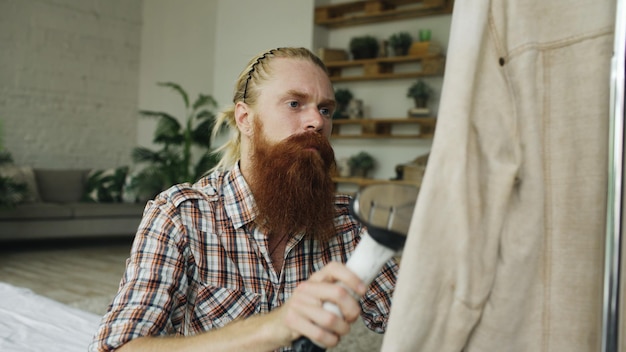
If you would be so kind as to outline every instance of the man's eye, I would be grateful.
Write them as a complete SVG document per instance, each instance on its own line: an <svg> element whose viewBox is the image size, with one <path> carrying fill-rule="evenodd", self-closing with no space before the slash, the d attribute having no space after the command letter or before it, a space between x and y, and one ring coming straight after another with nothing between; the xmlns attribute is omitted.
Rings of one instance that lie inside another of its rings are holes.
<svg viewBox="0 0 626 352"><path fill-rule="evenodd" d="M300 104L296 101L290 101L289 104L290 107L293 108L297 108L299 105Z"/></svg>
<svg viewBox="0 0 626 352"><path fill-rule="evenodd" d="M330 116L331 114L331 109L327 108L320 108L320 110L319 110L321 114L321 115L326 116Z"/></svg>

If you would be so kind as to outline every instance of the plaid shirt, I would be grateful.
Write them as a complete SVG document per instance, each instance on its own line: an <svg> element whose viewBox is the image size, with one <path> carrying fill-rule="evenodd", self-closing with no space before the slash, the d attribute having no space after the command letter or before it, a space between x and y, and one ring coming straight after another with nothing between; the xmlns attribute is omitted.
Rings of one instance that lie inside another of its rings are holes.
<svg viewBox="0 0 626 352"><path fill-rule="evenodd" d="M337 195L335 202L338 233L328 243L322 243L300 234L293 236L286 245L283 270L276 270L269 255L267 237L255 224L255 201L237 165L230 171L213 173L193 185L183 184L172 187L148 203L134 242L118 292L104 317L89 349L93 351L107 351L115 349L134 338L149 335L190 335L225 326L235 319L268 312L282 305L290 296L299 283L331 261L346 262L360 239L360 232L364 230L348 212L348 196ZM369 328L378 332L384 332L389 314L391 294L395 285L398 266L396 260L391 260L374 281L360 302L364 321ZM289 346L280 351L291 351Z"/></svg>

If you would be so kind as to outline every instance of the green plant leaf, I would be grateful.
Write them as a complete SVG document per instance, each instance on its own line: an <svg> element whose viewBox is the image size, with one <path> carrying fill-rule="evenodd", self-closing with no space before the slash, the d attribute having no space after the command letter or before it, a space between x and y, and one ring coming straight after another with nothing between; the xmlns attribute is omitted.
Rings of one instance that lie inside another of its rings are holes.
<svg viewBox="0 0 626 352"><path fill-rule="evenodd" d="M362 151L357 154L350 157L347 163L353 168L364 169L368 170L374 167L374 159L369 153Z"/></svg>
<svg viewBox="0 0 626 352"><path fill-rule="evenodd" d="M220 158L220 155L212 151L209 151L203 155L197 163L195 167L194 174L194 180L198 180L204 175L218 163Z"/></svg>
<svg viewBox="0 0 626 352"><path fill-rule="evenodd" d="M5 177L0 176L0 208L14 208L17 204L23 200L27 193L28 189L26 183L14 182L11 178Z"/></svg>
<svg viewBox="0 0 626 352"><path fill-rule="evenodd" d="M196 115L196 119L200 120L203 119L210 119L214 120L215 119L215 115L212 111L208 110L200 110Z"/></svg>
<svg viewBox="0 0 626 352"><path fill-rule="evenodd" d="M181 148L170 148L168 149L164 149L158 152L159 159L157 162L160 166L163 173L169 175L179 173L184 173L187 168L184 164L183 159L183 154ZM178 177L173 176L172 179L178 179Z"/></svg>
<svg viewBox="0 0 626 352"><path fill-rule="evenodd" d="M1 152L0 153L0 165L3 164L12 163L13 161L13 159L10 153L5 151Z"/></svg>
<svg viewBox="0 0 626 352"><path fill-rule="evenodd" d="M158 85L169 87L178 92L186 102L187 114L184 120L160 111L140 111L145 116L159 118L155 132L154 141L162 147L157 151L149 148L138 147L133 150L132 156L135 163L142 163L143 168L134 173L130 187L135 191L139 198L152 197L164 189L178 183L194 182L199 170L205 171L217 164L217 156L204 156L210 152L211 131L215 121L215 115L212 109L218 105L211 95L205 94L200 94L190 109L187 105L188 97L186 92L180 85L170 82L165 82ZM192 148L192 144L197 144L199 148ZM193 156L200 153L200 159Z"/></svg>
<svg viewBox="0 0 626 352"><path fill-rule="evenodd" d="M183 139L181 132L182 125L174 118L170 116L162 116L159 120L157 124L155 132L154 141L156 143L173 144L178 145L182 143Z"/></svg>
<svg viewBox="0 0 626 352"><path fill-rule="evenodd" d="M133 161L137 163L145 163L145 162L149 163L162 162L162 159L159 153L144 147L135 147L132 151L131 156Z"/></svg>
<svg viewBox="0 0 626 352"><path fill-rule="evenodd" d="M177 119L173 116L169 114L164 112L154 111L144 110L140 110L139 112L142 116L147 117L154 117L171 119L175 120Z"/></svg>
<svg viewBox="0 0 626 352"><path fill-rule="evenodd" d="M423 80L419 79L412 84L407 91L407 97L420 98L428 99L433 92L433 91Z"/></svg>
<svg viewBox="0 0 626 352"><path fill-rule="evenodd" d="M162 174L160 169L153 167L148 167L143 169L135 175L132 186L136 193L141 198L145 198L149 199L153 198L160 192L164 190L165 181Z"/></svg>
<svg viewBox="0 0 626 352"><path fill-rule="evenodd" d="M198 98L197 98L192 107L193 111L194 111L202 107L208 106L212 108L213 108L217 107L217 103L211 95L199 94Z"/></svg>
<svg viewBox="0 0 626 352"><path fill-rule="evenodd" d="M189 100L187 92L179 85L175 83L171 82L158 82L160 83L156 83L160 86L167 87L171 88L180 94L184 102L184 105L187 110L189 107Z"/></svg>
<svg viewBox="0 0 626 352"><path fill-rule="evenodd" d="M202 123L198 124L192 132L191 137L193 142L198 145L203 146L210 146L211 140L211 135L212 131L215 121L213 120L204 120Z"/></svg>
<svg viewBox="0 0 626 352"><path fill-rule="evenodd" d="M413 39L409 32L403 31L405 32L400 32L392 34L389 39L389 44L393 47L397 47L399 46L408 48L412 43Z"/></svg>
<svg viewBox="0 0 626 352"><path fill-rule="evenodd" d="M0 208L13 208L27 196L29 191L27 184L22 182L18 182L9 177L0 176ZM11 155L8 151L2 151L0 154L0 164L9 164L13 162L13 159Z"/></svg>

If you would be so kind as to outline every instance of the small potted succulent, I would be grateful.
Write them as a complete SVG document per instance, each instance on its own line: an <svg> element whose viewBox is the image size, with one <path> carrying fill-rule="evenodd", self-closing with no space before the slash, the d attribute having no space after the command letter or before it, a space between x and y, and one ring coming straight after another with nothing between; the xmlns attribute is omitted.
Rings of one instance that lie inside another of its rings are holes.
<svg viewBox="0 0 626 352"><path fill-rule="evenodd" d="M422 80L418 80L412 84L409 88L407 92L407 97L414 99L416 109L417 108L425 108L430 98L433 93L432 89Z"/></svg>
<svg viewBox="0 0 626 352"><path fill-rule="evenodd" d="M378 41L375 37L368 35L353 37L350 41L349 45L352 56L354 60L365 59L376 58L378 54L379 50L379 45Z"/></svg>
<svg viewBox="0 0 626 352"><path fill-rule="evenodd" d="M366 178L369 171L374 168L374 159L369 153L362 151L355 155L351 156L348 160L348 164L350 167L352 175L356 177L361 177Z"/></svg>
<svg viewBox="0 0 626 352"><path fill-rule="evenodd" d="M395 56L403 56L407 55L411 46L413 42L413 39L409 32L399 32L390 36L389 40L389 44L391 48L393 48Z"/></svg>
<svg viewBox="0 0 626 352"><path fill-rule="evenodd" d="M346 110L350 101L352 100L353 96L352 92L349 89L339 88L335 90L335 99L337 103L336 109L333 115L333 119L343 119L348 117Z"/></svg>

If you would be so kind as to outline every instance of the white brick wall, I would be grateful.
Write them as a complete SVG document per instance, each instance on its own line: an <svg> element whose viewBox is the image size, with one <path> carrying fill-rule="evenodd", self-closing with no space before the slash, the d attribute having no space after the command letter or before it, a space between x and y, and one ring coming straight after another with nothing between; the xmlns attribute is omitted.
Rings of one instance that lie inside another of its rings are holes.
<svg viewBox="0 0 626 352"><path fill-rule="evenodd" d="M140 42L142 10L142 0L0 0L0 117L4 148L11 152L17 164L51 168L103 168L130 164L130 151L136 145Z"/></svg>

